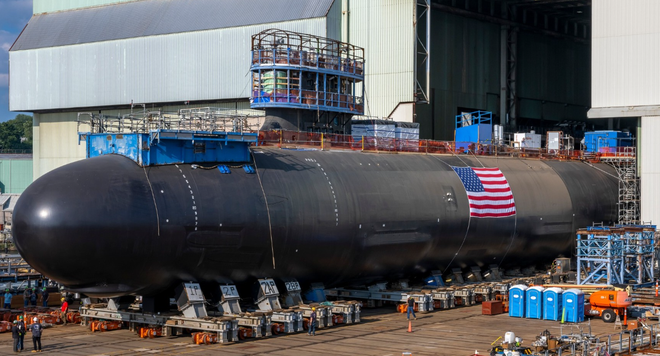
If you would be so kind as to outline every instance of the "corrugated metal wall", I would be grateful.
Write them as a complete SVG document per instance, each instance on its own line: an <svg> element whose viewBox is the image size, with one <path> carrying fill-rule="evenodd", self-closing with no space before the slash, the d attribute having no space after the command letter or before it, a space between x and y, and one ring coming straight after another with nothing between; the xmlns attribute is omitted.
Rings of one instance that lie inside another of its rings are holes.
<svg viewBox="0 0 660 356"><path fill-rule="evenodd" d="M657 61L660 56L660 24L657 20L657 16L660 12L660 2L656 0L639 0L632 2L613 0L599 0L592 3L592 107L590 115L594 117L615 117L626 116L641 117L641 127L637 131L639 142L638 158L641 184L641 221L660 224L660 161L657 157L656 139L660 134L660 116L651 116L660 113L660 87L657 82L660 77L660 66Z"/></svg>
<svg viewBox="0 0 660 356"><path fill-rule="evenodd" d="M571 120L585 120L590 101L590 48L588 44L559 39L523 32L519 34L517 75L518 81L517 91L519 108L519 117L554 121Z"/></svg>
<svg viewBox="0 0 660 356"><path fill-rule="evenodd" d="M639 157L641 187L641 220L645 222L652 221L655 225L660 224L660 183L660 160L657 155L657 139L660 132L660 116L655 116L651 117L641 117L641 125L643 129L638 131L641 151Z"/></svg>
<svg viewBox="0 0 660 356"><path fill-rule="evenodd" d="M455 122L454 118L459 107L493 111L497 113L499 89L499 58L500 26L433 10L432 15L431 54L431 88L435 88L435 125L431 125L431 105L418 105L417 114L421 135L427 138L453 140L454 136ZM433 126L436 133L431 133Z"/></svg>
<svg viewBox="0 0 660 356"><path fill-rule="evenodd" d="M454 140L455 118L460 108L491 111L499 114L500 76L500 53L501 25L466 18L434 10L432 14L431 57L431 87L435 89L435 132L431 133L431 105L417 105L417 120L421 125L420 132L423 137L447 140ZM589 45L551 38L521 31L518 35L517 78L518 114L520 118L558 121L577 119L586 119L586 112L589 105Z"/></svg>
<svg viewBox="0 0 660 356"><path fill-rule="evenodd" d="M0 159L0 189L1 193L14 193L21 194L33 180L33 159Z"/></svg>
<svg viewBox="0 0 660 356"><path fill-rule="evenodd" d="M660 13L660 0L638 0L631 2L616 0L601 0L592 2L593 23L592 50L592 108L631 106L656 105L660 104L660 86L657 81L660 77L660 66L657 61L660 56L660 23L657 18Z"/></svg>
<svg viewBox="0 0 660 356"><path fill-rule="evenodd" d="M42 114L35 113L34 118L33 147L33 175L35 179L41 175L53 169L68 163L85 158L85 145L78 145L76 113L64 113Z"/></svg>
<svg viewBox="0 0 660 356"><path fill-rule="evenodd" d="M136 1L137 0L56 0L58 1L50 0L33 0L33 13L38 14L51 12L64 11L75 9L98 6L117 3Z"/></svg>
<svg viewBox="0 0 660 356"><path fill-rule="evenodd" d="M250 38L254 34L274 26L273 24L259 25L120 40L50 48L10 52L10 75L12 79L10 90L10 110L19 111L51 110L61 108L124 105L132 102L141 103L247 98L250 94ZM326 37L326 18L315 18L276 24L278 28L322 36Z"/></svg>
<svg viewBox="0 0 660 356"><path fill-rule="evenodd" d="M62 113L34 114L33 163L32 170L34 179L60 166L82 159L86 157L86 150L85 143L78 144L78 134L77 115L79 111L63 112ZM241 110L250 108L250 103L246 100L232 102L212 103L203 106L209 106L230 109L236 109ZM165 112L175 112L181 109L196 107L183 105L173 105L160 107L147 106L147 110L161 110ZM131 113L128 104L125 110L101 110L101 114L117 117ZM263 122L262 118L251 123L260 126ZM134 106L134 113L142 110L142 106ZM89 127L81 127L80 131L88 131Z"/></svg>
<svg viewBox="0 0 660 356"><path fill-rule="evenodd" d="M340 41L342 41L341 35L342 31L342 0L335 0L329 10L326 17L327 19L327 31L325 37L326 37Z"/></svg>
<svg viewBox="0 0 660 356"><path fill-rule="evenodd" d="M365 0L349 0L349 28L348 41L353 44L365 48L365 81L366 85L365 100L365 115L374 116L387 116L396 106L400 102L412 101L414 93L414 29L413 25L415 1L411 0L381 0L376 7L373 1Z"/></svg>

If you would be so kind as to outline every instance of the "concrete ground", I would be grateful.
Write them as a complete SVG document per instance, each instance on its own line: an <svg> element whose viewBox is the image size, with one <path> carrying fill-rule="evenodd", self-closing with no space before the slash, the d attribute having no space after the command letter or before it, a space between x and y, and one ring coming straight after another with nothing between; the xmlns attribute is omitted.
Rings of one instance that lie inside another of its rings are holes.
<svg viewBox="0 0 660 356"><path fill-rule="evenodd" d="M358 324L336 326L318 330L316 337L303 334L280 335L262 339L253 339L222 345L194 345L190 336L147 339L140 339L135 333L125 330L92 333L89 329L78 325L57 326L45 329L42 339L43 352L52 355L140 355L147 354L170 355L207 355L212 354L245 355L401 355L408 351L412 356L427 355L465 356L474 355L476 349L480 354L487 355L492 343L506 332L511 331L524 339L524 345L530 345L540 333L547 329L554 335L571 333L588 332L590 327L594 334L603 335L615 332L613 324L607 324L597 318L578 325L570 325L549 321L513 318L505 314L490 316L481 314L481 305L476 306L434 311L426 314L418 314L418 319L412 322L412 332L408 333L408 324L405 314L394 313L394 306L372 309L363 309L362 322ZM2 333L0 337L0 355L13 355L11 333ZM25 353L33 350L31 336L25 338Z"/></svg>

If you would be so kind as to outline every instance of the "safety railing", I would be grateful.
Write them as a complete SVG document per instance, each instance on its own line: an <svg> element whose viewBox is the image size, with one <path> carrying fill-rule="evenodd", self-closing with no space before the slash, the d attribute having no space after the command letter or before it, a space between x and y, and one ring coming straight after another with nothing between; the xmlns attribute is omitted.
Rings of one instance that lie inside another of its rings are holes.
<svg viewBox="0 0 660 356"><path fill-rule="evenodd" d="M301 51L288 48L282 49L273 48L271 49L256 49L252 51L252 65L268 66L273 65L280 66L303 67L318 69L324 69L342 72L362 76L363 74L364 63L362 59L343 58L343 57L326 53Z"/></svg>
<svg viewBox="0 0 660 356"><path fill-rule="evenodd" d="M577 150L549 150L537 148L515 148L503 145L479 143L398 138L393 135L388 137L370 136L355 136L329 133L285 131L259 131L258 145L289 147L299 147L327 149L345 149L367 151L409 152L435 154L448 154L482 156L506 156L528 158L570 160L582 160L592 162L606 161L609 153L593 153ZM78 113L78 133L144 133L162 130L209 132L257 132L247 120L251 118L262 117L262 112L254 110L237 110L209 107L181 109L174 113L164 113L160 111L149 111L145 110L116 117L86 112ZM321 100L328 104L336 99L338 105L351 107L352 103L348 96L325 92L325 98L306 98L315 102ZM634 159L635 148L623 147L622 150L613 150Z"/></svg>
<svg viewBox="0 0 660 356"><path fill-rule="evenodd" d="M589 335L564 335L560 338L561 344L557 348L534 352L531 355L544 356L586 356L621 355L630 355L634 352L656 348L660 339L660 323L648 324L641 322L640 327L629 330L623 330L620 332L597 337Z"/></svg>
<svg viewBox="0 0 660 356"><path fill-rule="evenodd" d="M308 34L278 29L268 29L252 36L252 64L259 66L281 65L296 66L302 66L311 68L332 70L362 76L364 65L364 49L358 46L328 38L321 37Z"/></svg>
<svg viewBox="0 0 660 356"><path fill-rule="evenodd" d="M146 133L161 130L190 131L217 132L254 132L248 121L249 117L260 117L263 113L252 110L238 110L213 107L201 107L197 108L182 109L174 113L166 113L159 111L139 111L119 116L112 116L86 112L78 113L77 123L79 132L98 133Z"/></svg>
<svg viewBox="0 0 660 356"><path fill-rule="evenodd" d="M414 152L419 153L468 155L477 156L507 156L525 158L552 159L557 160L585 160L591 162L599 162L603 154L595 153L589 153L578 150L553 150L525 148L514 148L502 145L468 143L462 142L429 140L423 139L400 139L391 137L354 136L328 133L284 131L260 131L258 144L264 146L276 146L282 148L313 148L326 150L333 149L346 149L362 151Z"/></svg>
<svg viewBox="0 0 660 356"><path fill-rule="evenodd" d="M309 90L287 89L276 89L271 92L267 92L258 90L254 90L251 98L253 103L267 103L271 102L278 103L290 103L331 108L343 108L360 113L364 112L363 101L361 97L350 94L342 94L334 92L328 92Z"/></svg>

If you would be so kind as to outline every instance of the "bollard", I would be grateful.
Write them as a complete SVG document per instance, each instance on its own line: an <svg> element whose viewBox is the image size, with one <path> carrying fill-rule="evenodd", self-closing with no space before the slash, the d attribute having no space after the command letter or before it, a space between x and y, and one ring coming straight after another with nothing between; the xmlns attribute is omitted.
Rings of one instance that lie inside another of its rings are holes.
<svg viewBox="0 0 660 356"><path fill-rule="evenodd" d="M656 278L655 289L655 297L658 297L658 281Z"/></svg>
<svg viewBox="0 0 660 356"><path fill-rule="evenodd" d="M624 320L623 325L626 325L627 327L627 308L625 308L624 311Z"/></svg>

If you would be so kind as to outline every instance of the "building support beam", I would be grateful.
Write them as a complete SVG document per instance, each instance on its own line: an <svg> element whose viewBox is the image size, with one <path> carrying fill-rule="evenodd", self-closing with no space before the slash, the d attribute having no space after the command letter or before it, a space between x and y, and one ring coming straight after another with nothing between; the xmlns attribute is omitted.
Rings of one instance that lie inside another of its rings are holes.
<svg viewBox="0 0 660 356"><path fill-rule="evenodd" d="M430 47L431 21L430 0L417 0L415 8L415 21L414 25L415 29L415 61L414 65L415 85L415 100L416 104L429 104L430 82Z"/></svg>
<svg viewBox="0 0 660 356"><path fill-rule="evenodd" d="M517 61L517 28L509 26L501 26L500 51L500 81L501 85L500 94L500 125L504 126L510 131L515 131L517 127L517 100L516 83Z"/></svg>

